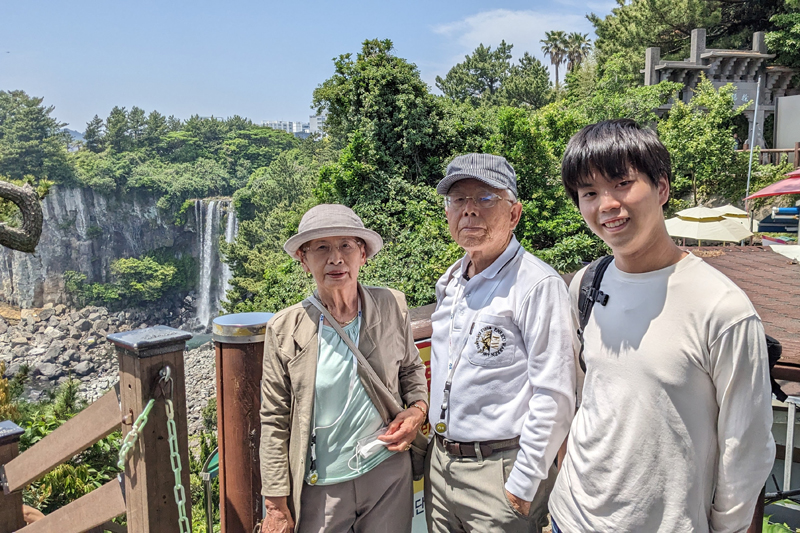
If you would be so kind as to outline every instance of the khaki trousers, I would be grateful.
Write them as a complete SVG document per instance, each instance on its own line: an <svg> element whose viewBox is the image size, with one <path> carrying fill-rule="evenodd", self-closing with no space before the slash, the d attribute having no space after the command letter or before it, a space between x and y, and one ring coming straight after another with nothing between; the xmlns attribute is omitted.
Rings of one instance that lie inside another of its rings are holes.
<svg viewBox="0 0 800 533"><path fill-rule="evenodd" d="M459 532L464 533L540 533L543 527L547 525L547 501L554 484L557 472L554 466L550 468L548 479L542 481L532 502L530 514L524 517L512 508L505 494L505 484L512 469L519 449L494 452L491 456L481 459L450 456L443 448L438 439L434 438L428 448L426 469L425 506L429 533Z"/></svg>
<svg viewBox="0 0 800 533"><path fill-rule="evenodd" d="M304 484L301 496L301 516L296 530L301 533L409 533L411 529L413 506L413 489L410 454L406 452L393 455L365 474L355 479L331 485L315 486Z"/></svg>

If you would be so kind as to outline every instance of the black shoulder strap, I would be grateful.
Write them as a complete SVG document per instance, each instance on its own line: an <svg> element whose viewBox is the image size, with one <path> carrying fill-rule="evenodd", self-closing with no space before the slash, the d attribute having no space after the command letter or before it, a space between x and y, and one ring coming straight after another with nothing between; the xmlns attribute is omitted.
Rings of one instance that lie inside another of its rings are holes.
<svg viewBox="0 0 800 533"><path fill-rule="evenodd" d="M585 328L588 323L594 304L599 301L603 305L607 304L609 297L610 296L600 291L600 286L604 275L614 256L604 256L592 262L585 271L581 281L579 295L579 327L577 331L581 343L579 357L579 363L582 370L586 373L586 368L585 361L583 357L584 341L583 334Z"/></svg>

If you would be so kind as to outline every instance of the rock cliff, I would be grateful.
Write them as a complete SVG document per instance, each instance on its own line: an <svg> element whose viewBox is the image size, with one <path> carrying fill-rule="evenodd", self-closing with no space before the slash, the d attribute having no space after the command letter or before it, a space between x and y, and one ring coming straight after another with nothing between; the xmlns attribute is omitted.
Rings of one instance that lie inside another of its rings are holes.
<svg viewBox="0 0 800 533"><path fill-rule="evenodd" d="M156 196L139 191L102 195L88 188L74 188L54 186L42 203L44 218L42 237L33 255L0 248L0 299L23 308L41 307L47 303L65 303L63 272L70 270L86 273L88 282L107 282L110 262L122 257L138 257L147 252L169 246L177 256L182 253L197 254L194 228L177 227L156 208Z"/></svg>

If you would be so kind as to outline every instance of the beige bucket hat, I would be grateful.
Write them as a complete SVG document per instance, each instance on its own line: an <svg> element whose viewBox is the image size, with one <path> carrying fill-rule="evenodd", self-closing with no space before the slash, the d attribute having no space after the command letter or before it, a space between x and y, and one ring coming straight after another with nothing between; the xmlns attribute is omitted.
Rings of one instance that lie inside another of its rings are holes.
<svg viewBox="0 0 800 533"><path fill-rule="evenodd" d="M296 252L304 244L312 240L329 237L358 237L364 240L366 244L366 257L370 258L377 254L383 246L383 241L380 235L376 232L366 228L360 218L349 208L343 205L335 204L320 204L307 211L303 216L298 228L298 233L287 240L283 248L292 258L297 259Z"/></svg>

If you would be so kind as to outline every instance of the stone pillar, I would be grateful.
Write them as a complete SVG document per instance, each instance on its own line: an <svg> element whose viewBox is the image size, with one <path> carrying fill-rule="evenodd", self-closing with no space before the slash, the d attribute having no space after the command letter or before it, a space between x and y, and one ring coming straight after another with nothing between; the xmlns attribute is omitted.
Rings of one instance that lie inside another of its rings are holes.
<svg viewBox="0 0 800 533"><path fill-rule="evenodd" d="M659 82L655 68L660 62L660 47L650 47L646 49L646 61L644 75L644 86L654 85Z"/></svg>
<svg viewBox="0 0 800 533"><path fill-rule="evenodd" d="M759 53L764 54L768 54L767 47L765 41L765 32L761 31L753 33L753 43L752 47L753 51Z"/></svg>
<svg viewBox="0 0 800 533"><path fill-rule="evenodd" d="M690 62L694 64L702 64L701 55L706 51L706 30L702 28L698 28L691 31L691 43Z"/></svg>

